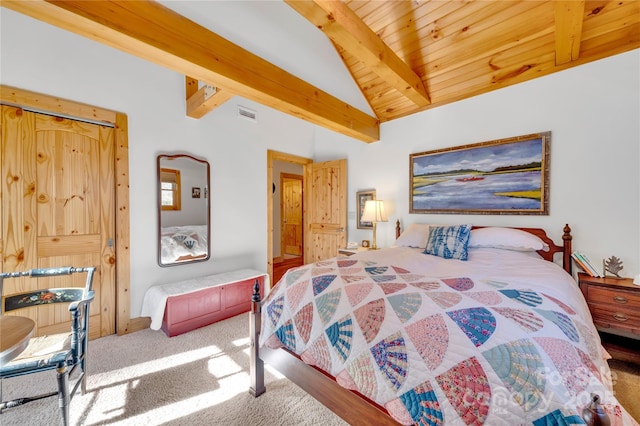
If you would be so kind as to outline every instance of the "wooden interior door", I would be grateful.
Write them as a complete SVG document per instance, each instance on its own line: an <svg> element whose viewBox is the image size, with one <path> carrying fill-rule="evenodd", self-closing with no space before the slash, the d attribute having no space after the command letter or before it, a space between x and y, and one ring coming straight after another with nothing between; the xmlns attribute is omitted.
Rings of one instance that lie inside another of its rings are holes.
<svg viewBox="0 0 640 426"><path fill-rule="evenodd" d="M338 248L346 246L347 208L347 163L345 159L314 163L305 166L305 194L304 198L305 224L307 231L305 237L305 264L337 256Z"/></svg>
<svg viewBox="0 0 640 426"><path fill-rule="evenodd" d="M96 295L91 307L90 332L92 338L115 333L115 221L114 128L26 111L16 107L2 106L2 176L7 177L2 183L2 209L3 271L25 270L37 267L94 266L98 268L93 282ZM22 310L20 314L31 316L37 323L37 336L69 330L69 317L66 305L57 304L48 309ZM67 277L13 280L5 281L4 295L45 286L84 286L84 273Z"/></svg>
<svg viewBox="0 0 640 426"><path fill-rule="evenodd" d="M302 250L303 244L303 177L299 175L281 173L281 222L281 235L281 253L299 256L303 254Z"/></svg>

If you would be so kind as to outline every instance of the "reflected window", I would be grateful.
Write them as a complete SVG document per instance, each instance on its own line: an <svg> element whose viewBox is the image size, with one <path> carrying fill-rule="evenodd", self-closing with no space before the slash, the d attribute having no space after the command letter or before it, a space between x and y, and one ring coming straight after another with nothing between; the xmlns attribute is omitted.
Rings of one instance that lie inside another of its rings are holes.
<svg viewBox="0 0 640 426"><path fill-rule="evenodd" d="M180 172L179 170L163 168L161 170L161 204L162 210L173 210L177 211L181 210L181 195Z"/></svg>
<svg viewBox="0 0 640 426"><path fill-rule="evenodd" d="M210 208L211 194L209 190L210 178L210 167L208 162L187 154L160 154L157 158L157 183L158 223L158 264L163 267L186 264L193 262L207 261L210 257Z"/></svg>

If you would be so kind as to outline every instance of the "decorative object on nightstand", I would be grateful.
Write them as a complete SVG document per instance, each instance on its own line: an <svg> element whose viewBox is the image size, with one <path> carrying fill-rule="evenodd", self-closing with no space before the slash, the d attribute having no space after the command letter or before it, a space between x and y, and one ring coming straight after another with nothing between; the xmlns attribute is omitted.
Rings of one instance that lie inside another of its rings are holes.
<svg viewBox="0 0 640 426"><path fill-rule="evenodd" d="M365 204L364 211L361 218L361 222L368 222L372 223L373 227L373 243L371 247L373 250L377 250L376 237L376 224L379 222L385 222L388 220L386 214L384 206L384 202L381 200L368 200Z"/></svg>
<svg viewBox="0 0 640 426"><path fill-rule="evenodd" d="M361 244L363 248L368 248L370 247L370 243L369 240L362 240Z"/></svg>
<svg viewBox="0 0 640 426"><path fill-rule="evenodd" d="M633 362L640 364L640 287L633 284L631 278L603 277L592 277L584 273L578 273L579 286L587 303L595 324L601 334L602 343L615 359Z"/></svg>
<svg viewBox="0 0 640 426"><path fill-rule="evenodd" d="M611 256L609 259L603 260L603 268L604 276L607 277L607 272L612 274L618 278L623 278L617 273L623 269L622 262L620 259L615 256Z"/></svg>
<svg viewBox="0 0 640 426"><path fill-rule="evenodd" d="M355 246L357 247L350 247L342 248L338 249L338 256L350 256L356 254L360 252L369 250L369 248L368 247L360 246L362 247Z"/></svg>

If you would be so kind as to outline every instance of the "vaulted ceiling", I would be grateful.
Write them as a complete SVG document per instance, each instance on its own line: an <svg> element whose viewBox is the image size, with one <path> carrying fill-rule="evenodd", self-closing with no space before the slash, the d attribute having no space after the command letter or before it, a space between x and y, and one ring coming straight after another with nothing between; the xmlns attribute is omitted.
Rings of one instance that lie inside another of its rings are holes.
<svg viewBox="0 0 640 426"><path fill-rule="evenodd" d="M285 0L286 4L306 19L311 31L322 31L331 42L373 113L365 112L222 37L216 31L179 14L172 9L172 2L136 1L42 1L1 0L3 6L148 60L185 75L186 114L195 118L202 117L232 97L238 95L362 141L378 141L380 123L519 83L640 47L640 1L537 0L533 1L487 0L447 1L438 0L386 1L365 1ZM208 2L190 2L195 10Z"/></svg>

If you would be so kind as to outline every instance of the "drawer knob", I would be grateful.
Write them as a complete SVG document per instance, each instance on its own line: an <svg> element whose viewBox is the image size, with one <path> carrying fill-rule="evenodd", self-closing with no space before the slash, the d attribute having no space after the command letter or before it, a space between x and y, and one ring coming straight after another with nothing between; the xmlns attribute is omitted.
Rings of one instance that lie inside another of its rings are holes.
<svg viewBox="0 0 640 426"><path fill-rule="evenodd" d="M619 313L615 313L611 316L618 321L623 322L628 320L628 318L625 314Z"/></svg>
<svg viewBox="0 0 640 426"><path fill-rule="evenodd" d="M613 299L616 303L619 303L624 304L628 302L628 300L626 297L620 296L614 296Z"/></svg>

